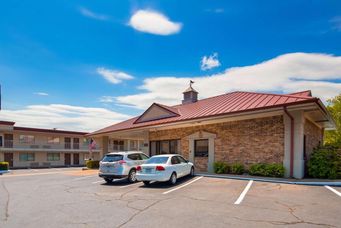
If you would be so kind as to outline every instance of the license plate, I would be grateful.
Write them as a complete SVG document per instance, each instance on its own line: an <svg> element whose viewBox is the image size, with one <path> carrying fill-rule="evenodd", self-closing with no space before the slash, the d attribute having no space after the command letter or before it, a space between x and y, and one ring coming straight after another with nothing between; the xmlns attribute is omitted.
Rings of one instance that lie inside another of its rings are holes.
<svg viewBox="0 0 341 228"><path fill-rule="evenodd" d="M152 169L150 168L146 168L145 171L145 173L151 173L152 171Z"/></svg>

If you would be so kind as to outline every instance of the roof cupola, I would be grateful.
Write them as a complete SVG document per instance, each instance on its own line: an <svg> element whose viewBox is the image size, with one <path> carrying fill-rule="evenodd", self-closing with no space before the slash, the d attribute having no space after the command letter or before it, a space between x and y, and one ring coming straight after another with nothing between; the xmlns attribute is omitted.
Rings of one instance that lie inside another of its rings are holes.
<svg viewBox="0 0 341 228"><path fill-rule="evenodd" d="M194 88L193 90L192 84L195 82L191 80L190 81L189 87L183 92L183 97L182 104L185 104L194 103L198 101L198 93Z"/></svg>

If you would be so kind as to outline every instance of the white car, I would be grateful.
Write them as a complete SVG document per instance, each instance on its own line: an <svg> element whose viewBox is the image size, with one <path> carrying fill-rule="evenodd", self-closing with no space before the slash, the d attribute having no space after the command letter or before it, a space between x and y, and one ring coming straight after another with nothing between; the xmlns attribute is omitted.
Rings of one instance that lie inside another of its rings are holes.
<svg viewBox="0 0 341 228"><path fill-rule="evenodd" d="M149 157L143 153L139 151L129 151L127 152L117 152L106 154L100 163L99 172L99 177L102 177L107 183L111 183L115 179L128 178L128 182L136 182L136 167L142 164L147 161Z"/></svg>
<svg viewBox="0 0 341 228"><path fill-rule="evenodd" d="M177 182L177 178L179 178L188 175L194 175L194 165L190 162L185 159L181 156L176 154L166 154L162 155L157 155L152 157L143 164L144 165L137 166L137 172L136 177L138 181L143 181L144 185L149 185L151 181L163 182L168 181L173 185Z"/></svg>

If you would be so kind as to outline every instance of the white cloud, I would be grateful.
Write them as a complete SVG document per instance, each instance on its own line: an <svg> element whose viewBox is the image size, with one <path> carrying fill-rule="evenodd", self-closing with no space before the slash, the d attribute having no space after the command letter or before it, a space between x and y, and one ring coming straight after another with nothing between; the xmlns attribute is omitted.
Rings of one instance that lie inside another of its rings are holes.
<svg viewBox="0 0 341 228"><path fill-rule="evenodd" d="M95 13L88 9L83 7L80 7L79 10L82 15L86 17L98 20L108 20L109 18L109 16L101 14Z"/></svg>
<svg viewBox="0 0 341 228"><path fill-rule="evenodd" d="M341 31L341 16L339 16L332 18L330 21L331 25L332 23L332 28L338 31Z"/></svg>
<svg viewBox="0 0 341 228"><path fill-rule="evenodd" d="M286 93L311 89L314 95L325 100L338 94L341 92L341 56L313 53L289 53L277 57L254 65L249 66L228 68L224 72L216 74L199 77L162 77L148 78L144 80L144 84L139 88L145 91L138 94L117 97L116 99L119 103L132 106L141 109L148 107L153 102L158 102L170 105L179 104L182 99L182 93L185 89L190 79L195 81L194 87L199 93L199 97L204 98L237 90L246 91L252 91L281 92Z"/></svg>
<svg viewBox="0 0 341 228"><path fill-rule="evenodd" d="M224 11L224 8L214 8L212 9L211 7L210 9L206 9L207 12L218 13L216 14L223 13L224 13L225 9Z"/></svg>
<svg viewBox="0 0 341 228"><path fill-rule="evenodd" d="M17 126L35 127L42 128L47 128L49 129L54 128L68 130L89 132L100 129L119 121L125 120L131 116L111 111L103 108L96 108L75 106L60 104L51 104L49 105L31 105L19 110L1 110L0 115L1 120L15 121Z"/></svg>
<svg viewBox="0 0 341 228"><path fill-rule="evenodd" d="M109 96L103 96L99 98L99 101L102 103L111 103L115 102L115 97Z"/></svg>
<svg viewBox="0 0 341 228"><path fill-rule="evenodd" d="M116 84L121 83L123 79L124 80L129 80L134 78L134 77L126 73L120 71L108 69L101 67L99 68L97 68L97 73L101 75L104 78L111 83Z"/></svg>
<svg viewBox="0 0 341 228"><path fill-rule="evenodd" d="M49 94L44 92L37 92L33 94L36 94L34 95L45 96L49 96Z"/></svg>
<svg viewBox="0 0 341 228"><path fill-rule="evenodd" d="M181 30L182 26L182 24L177 22L173 22L168 18L164 15L158 12L149 10L137 10L131 17L129 21L129 25L135 29L141 32L144 32L159 35L171 35L177 33Z"/></svg>
<svg viewBox="0 0 341 228"><path fill-rule="evenodd" d="M218 67L221 65L219 60L218 59L218 53L213 53L212 55L208 56L203 56L201 60L201 70L207 70Z"/></svg>

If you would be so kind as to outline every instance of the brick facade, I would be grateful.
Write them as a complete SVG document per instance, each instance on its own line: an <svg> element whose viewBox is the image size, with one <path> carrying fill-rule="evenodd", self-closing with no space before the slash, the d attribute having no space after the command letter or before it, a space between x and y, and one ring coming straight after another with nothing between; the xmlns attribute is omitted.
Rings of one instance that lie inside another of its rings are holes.
<svg viewBox="0 0 341 228"><path fill-rule="evenodd" d="M313 123L310 120L306 119L305 121L304 130L305 140L305 144L307 159L309 159L311 154L316 147L322 144L323 140L323 129L321 129L318 127Z"/></svg>
<svg viewBox="0 0 341 228"><path fill-rule="evenodd" d="M212 133L217 135L214 142L215 157L215 161L224 161L230 163L240 162L248 167L250 164L263 162L268 163L282 163L284 158L284 129L283 116L277 116L237 121L189 127L150 132L150 140L158 140L181 139L181 148L182 154L185 158L189 159L189 143L188 136L199 131L203 131ZM204 167L201 161L197 163L200 167Z"/></svg>

